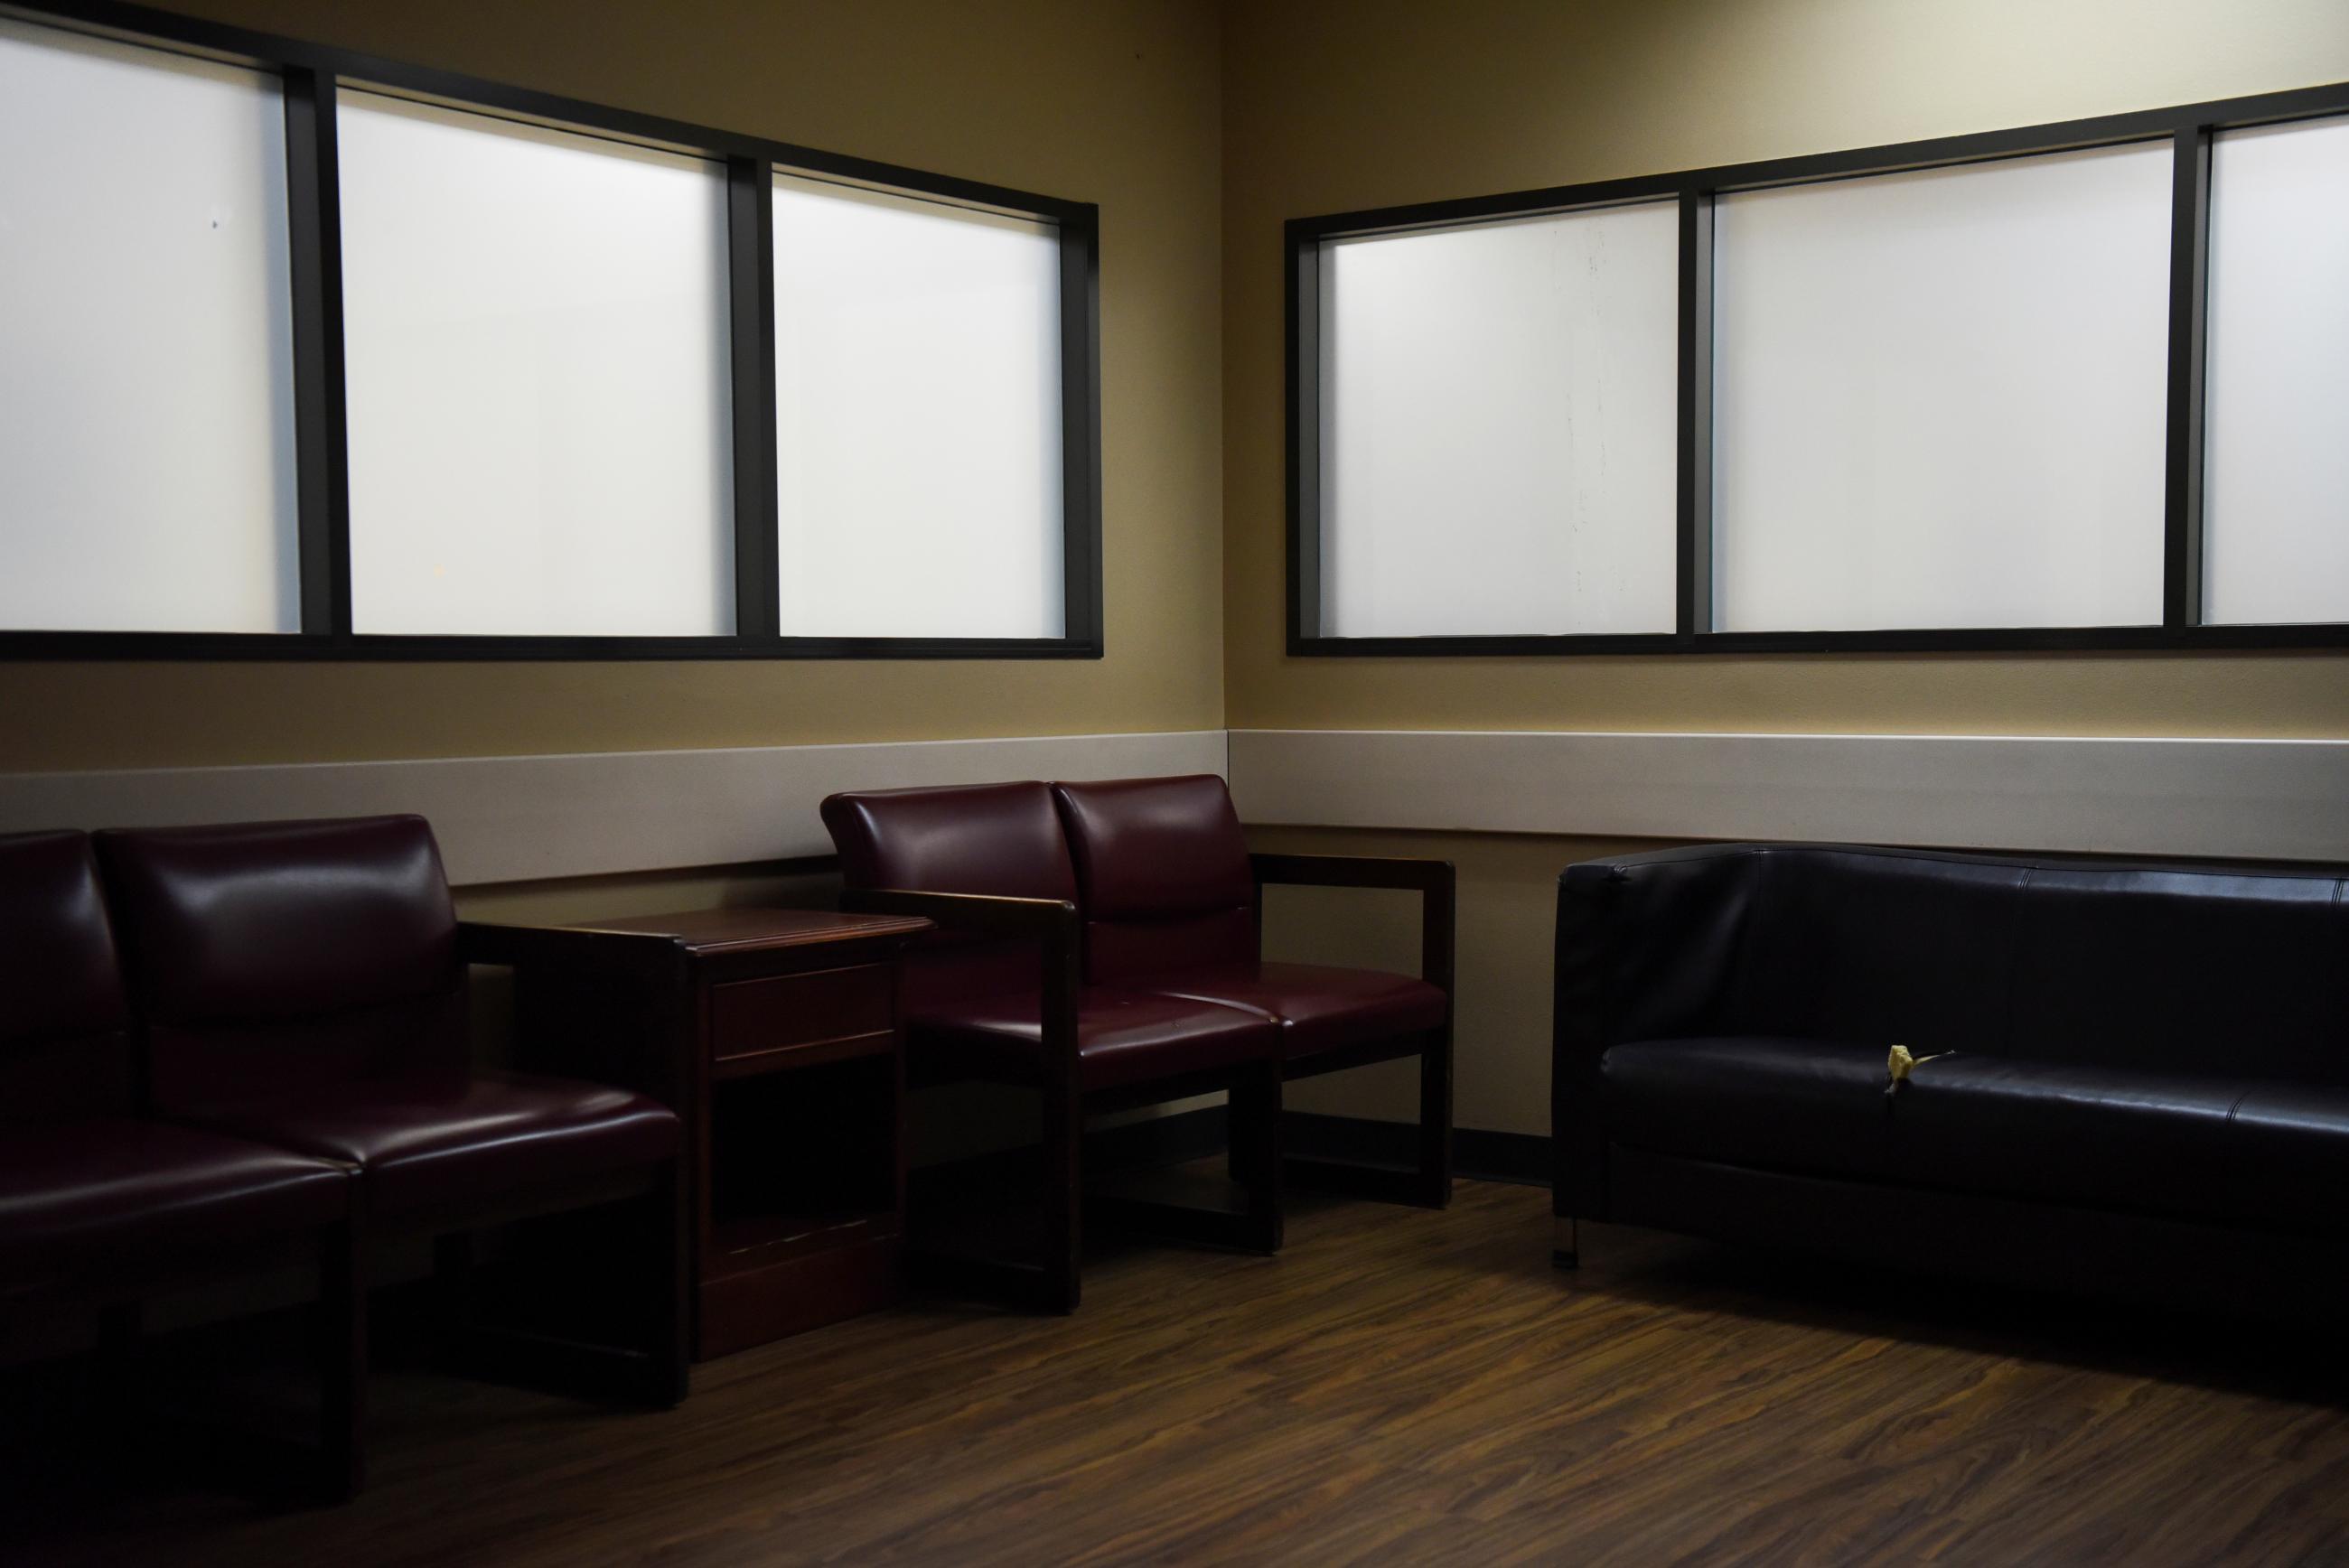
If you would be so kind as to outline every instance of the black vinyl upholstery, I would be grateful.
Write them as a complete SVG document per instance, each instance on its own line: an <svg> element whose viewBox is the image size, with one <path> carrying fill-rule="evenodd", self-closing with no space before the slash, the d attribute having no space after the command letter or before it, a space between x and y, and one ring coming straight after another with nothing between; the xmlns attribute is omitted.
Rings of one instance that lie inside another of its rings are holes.
<svg viewBox="0 0 2349 1568"><path fill-rule="evenodd" d="M1560 1216L1636 1219L1652 1212L1639 1173L1682 1166L1794 1179L1883 1186L1950 1198L2029 1202L2306 1238L2349 1234L2349 882L2339 870L2139 865L1820 845L1735 844L1589 862L1569 868L1559 883L1554 1119ZM1950 1051L1889 1094L1886 1057L1896 1043L1920 1057ZM1677 1228L1719 1230L1688 1197L1705 1182L1679 1181L1669 1210ZM1996 1247L1995 1229L1972 1227L1951 1244ZM1773 1228L1802 1233L1799 1212Z"/></svg>

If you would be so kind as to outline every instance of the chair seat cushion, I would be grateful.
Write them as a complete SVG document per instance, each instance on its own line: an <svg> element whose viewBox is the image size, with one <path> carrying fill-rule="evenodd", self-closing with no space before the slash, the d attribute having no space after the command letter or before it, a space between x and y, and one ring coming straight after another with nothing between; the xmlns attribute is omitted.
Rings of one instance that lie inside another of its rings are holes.
<svg viewBox="0 0 2349 1568"><path fill-rule="evenodd" d="M1443 990L1416 977L1386 972L1288 963L1261 963L1202 970L1136 983L1161 994L1229 1006L1268 1016L1279 1025L1283 1055L1290 1059L1369 1041L1411 1036L1442 1027L1448 1002Z"/></svg>
<svg viewBox="0 0 2349 1568"><path fill-rule="evenodd" d="M355 1079L271 1100L226 1107L206 1115L208 1122L243 1136L360 1166L363 1201L369 1213L388 1214L476 1200L487 1204L509 1189L572 1181L659 1161L676 1153L679 1136L678 1119L668 1109L626 1090L574 1080L512 1074L431 1072L409 1076Z"/></svg>
<svg viewBox="0 0 2349 1568"><path fill-rule="evenodd" d="M217 1246L319 1228L349 1217L353 1173L347 1165L200 1130L151 1120L110 1119L0 1127L0 1279L24 1284L99 1251L129 1258Z"/></svg>
<svg viewBox="0 0 2349 1568"><path fill-rule="evenodd" d="M1112 1088L1192 1073L1214 1071L1273 1057L1278 1050L1278 1027L1262 1014L1208 1003L1117 987L1088 986L1080 993L1077 1026L1080 1085L1084 1090ZM935 1057L950 1069L959 1057L978 1070L1031 1072L1040 1065L1042 1035L1040 997L1032 992L939 1001L915 1011L907 1019L908 1049Z"/></svg>
<svg viewBox="0 0 2349 1568"><path fill-rule="evenodd" d="M1769 1169L2063 1202L2135 1212L2271 1219L2273 1202L2233 1174L2282 1137L2235 1124L2234 1110L2253 1085L2224 1078L2135 1071L1963 1053L1924 1063L1898 1094L1887 1096L1886 1047L1763 1037L1650 1041L1612 1047L1600 1063L1609 1140L1663 1152ZM2349 1163L2342 1163L2343 1191L2349 1191Z"/></svg>

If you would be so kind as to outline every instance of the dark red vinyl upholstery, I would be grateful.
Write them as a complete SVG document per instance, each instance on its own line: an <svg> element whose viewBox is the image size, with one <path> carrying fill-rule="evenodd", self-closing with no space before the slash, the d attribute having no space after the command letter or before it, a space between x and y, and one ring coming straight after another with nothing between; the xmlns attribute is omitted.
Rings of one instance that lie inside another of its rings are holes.
<svg viewBox="0 0 2349 1568"><path fill-rule="evenodd" d="M1343 1047L1440 1029L1448 1015L1444 991L1417 977L1375 971L1259 961L1255 923L1256 889L1241 827L1224 781L1212 774L1185 777L1053 785L1078 873L1086 933L1089 975L1093 979L1257 1013L1279 1025L1284 1056L1293 1059Z"/></svg>
<svg viewBox="0 0 2349 1568"><path fill-rule="evenodd" d="M843 881L847 888L944 892L1075 902L1076 880L1048 786L1036 780L977 786L929 788L836 794L823 801L821 813L841 858ZM970 996L1032 992L1038 987L1041 951L1035 943L940 942L908 956L904 966L904 1001L909 1019L946 1012Z"/></svg>
<svg viewBox="0 0 2349 1568"><path fill-rule="evenodd" d="M88 835L78 830L0 835L0 1123L129 1113L134 1101L130 1018L117 948Z"/></svg>
<svg viewBox="0 0 2349 1568"><path fill-rule="evenodd" d="M1005 783L833 794L820 810L841 857L843 878L850 887L980 894L1074 902L1078 882L1049 787L1035 780Z"/></svg>
<svg viewBox="0 0 2349 1568"><path fill-rule="evenodd" d="M71 1280L91 1266L150 1268L199 1262L206 1250L322 1228L349 1217L355 1176L349 1166L200 1129L130 1118L115 1117L0 1128L0 1284L12 1288Z"/></svg>
<svg viewBox="0 0 2349 1568"><path fill-rule="evenodd" d="M1089 977L1100 983L1128 983L1140 976L1249 963L1257 953L1254 881L1240 826L1223 780L1212 775L1053 785L1081 891Z"/></svg>
<svg viewBox="0 0 2349 1568"><path fill-rule="evenodd" d="M339 1163L135 1117L130 1015L116 942L88 836L77 830L0 836L0 1283L12 1290L75 1278L99 1258L119 1269L182 1262L217 1246L330 1225L350 1213L351 1171Z"/></svg>
<svg viewBox="0 0 2349 1568"><path fill-rule="evenodd" d="M1086 1092L1120 1088L1164 1078L1214 1072L1264 1059L1273 1047L1270 1029L1263 1015L1185 998L1114 987L1087 986L1079 995L1077 1030L1080 1085ZM1033 1069L1042 1044L1040 999L1032 992L973 995L908 1019L927 1047L952 1051L973 1064L987 1063L990 1076L1019 1077Z"/></svg>
<svg viewBox="0 0 2349 1568"><path fill-rule="evenodd" d="M844 882L852 888L980 894L1077 903L1080 883L1050 787L1027 782L833 795L823 804L823 817L841 854ZM1025 1071L1041 1047L1040 951L1032 944L999 944L918 954L906 965L905 1011L909 1041L916 1048L995 1073ZM1091 984L1079 997L1077 1028L1080 1078L1087 1089L1118 1087L1261 1059L1273 1045L1260 1015Z"/></svg>
<svg viewBox="0 0 2349 1568"><path fill-rule="evenodd" d="M222 1106L208 1119L212 1126L364 1168L368 1212L388 1214L454 1206L524 1186L585 1180L604 1171L655 1163L674 1152L679 1132L673 1112L628 1091L574 1080L500 1073L429 1071L317 1087L248 1107Z"/></svg>
<svg viewBox="0 0 2349 1568"><path fill-rule="evenodd" d="M367 1208L376 1215L494 1196L502 1190L656 1162L674 1153L679 1131L673 1111L628 1092L564 1079L474 1074L468 1058L455 916L436 843L422 818L401 817L101 833L98 851L127 932L134 988L148 1022L158 1107L169 1115L363 1168Z"/></svg>
<svg viewBox="0 0 2349 1568"><path fill-rule="evenodd" d="M1284 1056L1294 1060L1325 1051L1440 1029L1447 1016L1447 998L1442 989L1418 977L1385 972L1313 965L1258 962L1161 975L1146 984L1159 994L1207 1001L1265 1014L1279 1021Z"/></svg>
<svg viewBox="0 0 2349 1568"><path fill-rule="evenodd" d="M382 818L100 832L96 841L129 955L134 994L147 1021L153 1100L164 1114L200 1112L212 1105L431 1065L460 1071L466 1051L454 911L430 828L419 817Z"/></svg>

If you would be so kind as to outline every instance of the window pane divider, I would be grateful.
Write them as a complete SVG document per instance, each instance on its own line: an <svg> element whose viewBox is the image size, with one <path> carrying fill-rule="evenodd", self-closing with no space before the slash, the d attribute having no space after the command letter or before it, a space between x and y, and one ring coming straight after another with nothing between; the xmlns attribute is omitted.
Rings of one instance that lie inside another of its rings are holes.
<svg viewBox="0 0 2349 1568"><path fill-rule="evenodd" d="M771 643L780 636L778 570L776 379L773 294L774 258L771 168L763 160L736 157L727 161L734 532L734 580L738 639Z"/></svg>
<svg viewBox="0 0 2349 1568"><path fill-rule="evenodd" d="M1713 629L1713 208L1711 192L1682 191L1679 203L1678 445L1676 566L1677 635L1685 645Z"/></svg>
<svg viewBox="0 0 2349 1568"><path fill-rule="evenodd" d="M1061 372L1061 376L1064 642L1099 657L1104 649L1102 531L1101 399L1095 346L1099 340L1098 222L1091 209L1059 219Z"/></svg>
<svg viewBox="0 0 2349 1568"><path fill-rule="evenodd" d="M316 70L297 67L284 72L294 343L299 557L302 636L347 641L352 627L336 84Z"/></svg>
<svg viewBox="0 0 2349 1568"><path fill-rule="evenodd" d="M2163 594L2163 625L2176 630L2199 625L2203 617L2203 457L2206 433L2204 406L2210 201L2210 127L2197 125L2179 128L2173 138L2173 163Z"/></svg>

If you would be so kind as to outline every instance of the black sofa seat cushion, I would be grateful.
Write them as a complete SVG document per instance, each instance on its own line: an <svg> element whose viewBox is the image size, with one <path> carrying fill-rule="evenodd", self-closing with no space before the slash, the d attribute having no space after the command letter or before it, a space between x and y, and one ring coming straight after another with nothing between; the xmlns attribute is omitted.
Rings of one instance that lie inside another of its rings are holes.
<svg viewBox="0 0 2349 1568"><path fill-rule="evenodd" d="M2283 1212L2272 1185L2279 1164L2327 1172L2334 1194L2349 1197L2349 1151L2333 1146L2349 1129L2349 1095L2220 1078L1960 1053L1924 1064L1896 1095L1887 1096L1886 1047L1766 1037L1725 1037L1635 1043L1610 1047L1601 1060L1610 1142L1765 1169L1970 1192L2029 1197L2129 1212L2194 1213L2296 1230L2326 1205L2304 1192L2297 1213ZM2242 1104L2271 1105L2274 1114L2240 1120Z"/></svg>
<svg viewBox="0 0 2349 1568"><path fill-rule="evenodd" d="M23 1286L77 1273L85 1263L191 1253L321 1228L349 1218L353 1172L347 1165L195 1129L144 1119L107 1119L0 1128L0 1285Z"/></svg>
<svg viewBox="0 0 2349 1568"><path fill-rule="evenodd" d="M242 1137L356 1165L362 1172L362 1201L368 1213L388 1216L443 1206L494 1202L499 1193L516 1188L557 1184L665 1161L675 1154L679 1140L678 1119L670 1109L625 1089L564 1078L508 1073L427 1071L311 1087L287 1096L207 1111L206 1122Z"/></svg>
<svg viewBox="0 0 2349 1568"><path fill-rule="evenodd" d="M2349 1092L2292 1084L2258 1083L2243 1092L2235 1109L2223 1184L2224 1196L2232 1211L2241 1215L2317 1234L2349 1235Z"/></svg>

